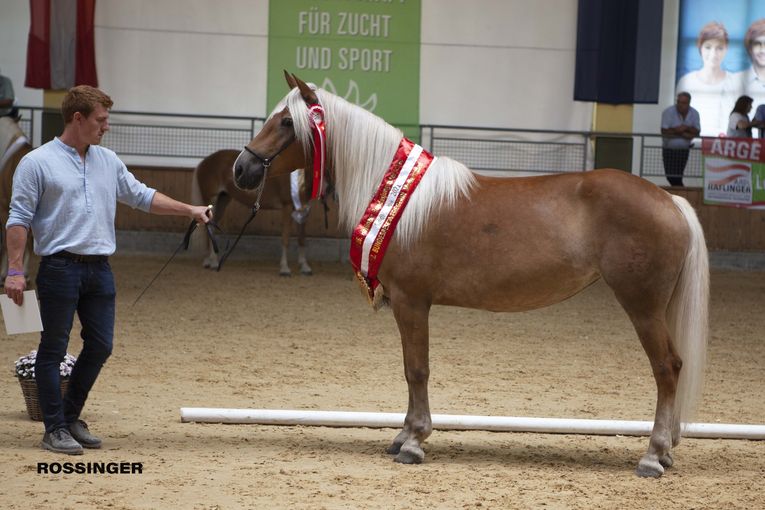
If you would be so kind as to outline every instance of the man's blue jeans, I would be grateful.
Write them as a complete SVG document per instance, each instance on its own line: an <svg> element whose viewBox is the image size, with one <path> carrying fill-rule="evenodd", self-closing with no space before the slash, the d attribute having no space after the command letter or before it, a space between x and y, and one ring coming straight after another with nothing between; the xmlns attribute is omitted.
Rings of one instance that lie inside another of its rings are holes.
<svg viewBox="0 0 765 510"><path fill-rule="evenodd" d="M38 292L43 330L36 360L35 373L39 395L39 400L46 432L50 432L77 420L104 363L112 352L115 315L115 287L113 275L108 260L96 262L79 262L54 255L42 258L36 281ZM75 311L78 315L82 328L83 348L72 371L66 395L62 398L60 390L60 365L66 354Z"/></svg>

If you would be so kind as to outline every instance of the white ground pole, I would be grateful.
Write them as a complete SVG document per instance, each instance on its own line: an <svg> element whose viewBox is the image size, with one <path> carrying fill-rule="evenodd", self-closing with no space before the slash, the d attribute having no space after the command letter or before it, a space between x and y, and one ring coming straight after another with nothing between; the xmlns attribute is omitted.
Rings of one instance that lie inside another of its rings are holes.
<svg viewBox="0 0 765 510"><path fill-rule="evenodd" d="M197 408L180 408L181 422L242 424L319 426L340 427L401 428L406 415L398 413L252 409ZM519 417L456 415L432 414L433 429L448 430L478 430L500 432L523 432L573 434L649 436L653 426L653 421L632 421ZM760 440L765 439L765 425L704 423L691 423L686 425L683 436L690 438L740 439Z"/></svg>

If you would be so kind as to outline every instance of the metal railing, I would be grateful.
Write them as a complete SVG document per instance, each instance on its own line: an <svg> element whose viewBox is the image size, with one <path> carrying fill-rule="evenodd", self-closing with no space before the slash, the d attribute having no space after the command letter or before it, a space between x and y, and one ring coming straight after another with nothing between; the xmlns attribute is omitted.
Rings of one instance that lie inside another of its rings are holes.
<svg viewBox="0 0 765 510"><path fill-rule="evenodd" d="M577 171L587 168L587 163L590 153L589 133L580 132L567 132L543 130L512 130L491 128L432 125L422 125L421 130L421 144L436 155L450 157L463 163L472 169L484 172L508 172L555 173Z"/></svg>
<svg viewBox="0 0 765 510"><path fill-rule="evenodd" d="M482 173L557 173L578 171L594 168L598 140L613 139L630 140L632 149L631 166L633 172L645 177L664 177L660 135L653 133L613 133L492 128L438 125L420 125L419 130L420 144L434 154L453 158ZM222 148L240 148L252 139L262 126L265 118L255 117L218 116L119 111L112 111L110 115L110 132L103 144L123 156L138 156L167 166L175 159L198 160ZM36 146L41 143L42 113L47 112L55 114L59 112L36 107L19 107L22 114L21 126ZM691 151L684 176L698 178L702 177L700 142Z"/></svg>
<svg viewBox="0 0 765 510"><path fill-rule="evenodd" d="M642 177L665 177L665 172L662 157L662 138L660 134L648 133L615 133L595 132L505 129L470 127L423 125L421 129L425 146L438 155L448 156L458 160L475 170L489 172L556 173L593 169L596 163L596 146L599 141L614 139L629 141L632 153L630 168ZM694 178L702 178L700 140L691 149L684 176Z"/></svg>
<svg viewBox="0 0 765 510"><path fill-rule="evenodd" d="M32 142L32 144L36 147L40 145L39 138L35 140L35 135L37 135L39 130L36 129L39 124L35 122L37 118L39 123L39 116L36 108L24 107L20 107L19 110L22 118L19 121L19 125L26 135Z"/></svg>
<svg viewBox="0 0 765 510"><path fill-rule="evenodd" d="M254 117L220 116L177 114L163 114L146 112L112 111L110 115L110 132L102 144L123 156L127 155L163 158L202 158L221 148L240 148L250 141L260 129L265 119ZM20 107L22 118L19 124L36 146L40 144L42 135L41 129L43 113L59 114L57 111L33 107Z"/></svg>

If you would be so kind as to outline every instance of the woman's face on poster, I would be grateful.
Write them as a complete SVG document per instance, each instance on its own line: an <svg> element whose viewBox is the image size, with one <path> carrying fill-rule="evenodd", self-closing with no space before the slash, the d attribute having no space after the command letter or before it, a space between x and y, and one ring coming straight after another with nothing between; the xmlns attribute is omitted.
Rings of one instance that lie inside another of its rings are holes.
<svg viewBox="0 0 765 510"><path fill-rule="evenodd" d="M704 67L719 67L724 58L728 48L724 41L719 39L708 39L701 44L700 52Z"/></svg>

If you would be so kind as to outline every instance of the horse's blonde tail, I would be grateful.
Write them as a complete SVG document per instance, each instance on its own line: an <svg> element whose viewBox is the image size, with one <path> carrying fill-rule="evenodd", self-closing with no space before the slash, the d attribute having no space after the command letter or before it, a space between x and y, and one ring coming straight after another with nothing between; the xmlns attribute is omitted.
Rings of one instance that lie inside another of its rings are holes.
<svg viewBox="0 0 765 510"><path fill-rule="evenodd" d="M204 233L204 229L197 227L192 234L190 245L190 249L194 252L203 252L209 249L207 236ZM199 167L198 165L194 170L192 177L191 192L191 205L205 205L198 179Z"/></svg>
<svg viewBox="0 0 765 510"><path fill-rule="evenodd" d="M668 308L667 319L674 346L682 361L682 365L676 394L674 420L684 428L694 417L703 389L708 333L709 271L708 253L703 231L694 209L686 199L673 195L674 202L686 220L689 228L690 240L682 270Z"/></svg>

